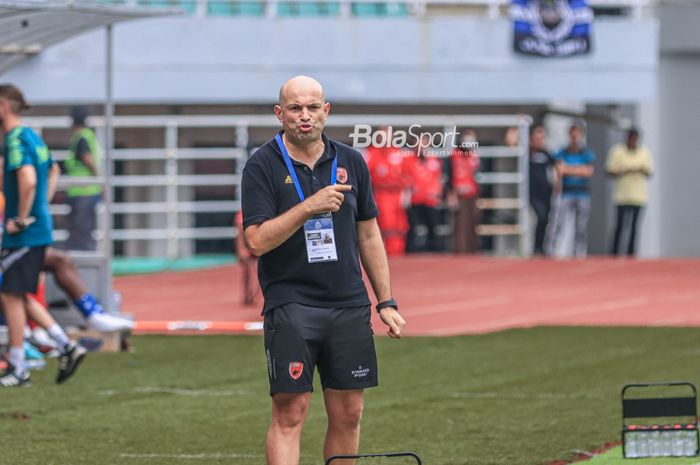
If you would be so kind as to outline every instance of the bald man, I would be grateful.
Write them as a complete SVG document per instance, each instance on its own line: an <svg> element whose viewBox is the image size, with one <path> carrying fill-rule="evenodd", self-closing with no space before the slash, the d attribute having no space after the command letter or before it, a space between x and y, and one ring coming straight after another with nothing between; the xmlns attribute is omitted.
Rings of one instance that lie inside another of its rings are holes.
<svg viewBox="0 0 700 465"><path fill-rule="evenodd" d="M258 275L264 298L264 336L272 406L272 420L267 436L267 465L299 465L300 437L309 406L315 367L319 370L328 420L323 457L341 454L357 454L364 389L378 385L376 356L370 319L371 303L361 275L360 260L365 269L378 302L377 309L392 338L400 338L405 324L391 293L388 263L376 219L378 212L373 198L368 168L359 152L326 136L323 131L330 109L320 83L306 76L297 76L283 84L274 111L283 129L248 160L242 177L242 204L245 238L252 252L260 258Z"/></svg>

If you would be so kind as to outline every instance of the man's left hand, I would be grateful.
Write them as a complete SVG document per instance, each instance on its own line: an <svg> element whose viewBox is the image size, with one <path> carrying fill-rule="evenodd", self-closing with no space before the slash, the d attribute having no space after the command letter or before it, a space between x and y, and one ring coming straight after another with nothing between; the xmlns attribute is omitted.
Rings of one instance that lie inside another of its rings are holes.
<svg viewBox="0 0 700 465"><path fill-rule="evenodd" d="M9 235L17 234L25 230L34 220L30 217L24 221L24 227L19 226L14 219L9 219L6 224L6 230Z"/></svg>
<svg viewBox="0 0 700 465"><path fill-rule="evenodd" d="M381 309L379 313L381 319L385 324L389 326L388 336L392 338L401 338L401 334L406 324L406 322L402 316L401 316L396 308L392 307L386 307L388 308Z"/></svg>

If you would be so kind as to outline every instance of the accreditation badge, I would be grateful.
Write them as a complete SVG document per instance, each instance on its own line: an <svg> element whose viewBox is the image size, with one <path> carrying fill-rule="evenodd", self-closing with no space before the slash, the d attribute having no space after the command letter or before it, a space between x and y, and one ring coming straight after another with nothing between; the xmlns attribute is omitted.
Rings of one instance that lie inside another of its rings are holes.
<svg viewBox="0 0 700 465"><path fill-rule="evenodd" d="M333 221L331 213L323 213L325 214L314 215L311 219L306 221L304 225L304 232L308 259L308 263L315 263L331 261L337 261L337 254L333 226Z"/></svg>

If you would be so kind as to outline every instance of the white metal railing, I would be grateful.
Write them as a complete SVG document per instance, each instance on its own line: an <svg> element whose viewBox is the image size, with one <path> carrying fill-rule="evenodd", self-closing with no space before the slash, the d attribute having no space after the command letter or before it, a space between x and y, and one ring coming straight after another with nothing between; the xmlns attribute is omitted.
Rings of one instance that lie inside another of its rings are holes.
<svg viewBox="0 0 700 465"><path fill-rule="evenodd" d="M512 0L388 0L384 1L370 0L233 0L159 0L155 1L143 0L130 0L116 1L102 0L108 3L124 3L130 6L158 6L179 7L196 16L202 17L210 15L226 16L228 11L230 16L244 16L248 15L272 17L281 16L288 16L278 10L281 4L292 4L323 5L326 10L319 10L320 14L327 16L351 17L356 16L370 17L372 14L353 14L353 6L364 5L386 5L387 15L394 16L391 11L400 12L406 15L415 16L423 16L429 13L430 9L442 6L456 6L481 7L489 18L498 18L505 14ZM643 10L659 0L589 0L590 6L598 8L629 8L635 18L641 17ZM257 6L247 12L235 10L241 5ZM294 16L307 16L303 12Z"/></svg>
<svg viewBox="0 0 700 465"><path fill-rule="evenodd" d="M135 241L166 242L165 255L169 258L179 258L180 242L198 239L233 239L237 231L232 227L203 227L181 226L180 219L181 214L234 212L240 209L240 198L235 197L225 200L179 200L179 189L200 186L240 186L242 168L247 157L251 129L270 129L270 139L279 126L278 120L272 115L242 115L228 116L206 115L167 115L163 116L117 116L113 118L114 129L148 128L164 130L163 147L111 149L110 162L160 161L165 163L161 174L143 174L113 175L109 181L110 188L152 188L156 190L138 201L113 202L105 207L106 214L115 215L165 215L165 221L158 225L148 227L114 228L105 234L113 241ZM515 186L517 193L515 198L481 199L481 209L508 209L517 211L516 223L503 225L484 225L480 230L481 234L518 237L518 251L525 256L529 251L528 162L527 156L529 117L520 115L333 115L327 121L326 128L347 128L349 135L356 124L370 125L375 128L386 125L405 128L415 124L428 128L494 128L519 127L519 147L492 146L479 148L479 157L484 158L502 159L509 158L517 161L515 172L480 172L476 180L482 185ZM229 128L235 132L235 147L192 148L179 146L178 133L181 128ZM182 173L180 162L189 160L237 160L235 173L197 174ZM70 127L70 119L66 117L34 117L25 119L25 123L39 130ZM63 188L70 185L104 183L108 181L103 177L75 179L61 177L58 187ZM89 117L88 122L101 136L104 132L104 117ZM52 205L52 214L65 216L69 211L68 205ZM67 158L67 151L53 151L54 159L61 160ZM56 239L65 238L65 231L56 231Z"/></svg>

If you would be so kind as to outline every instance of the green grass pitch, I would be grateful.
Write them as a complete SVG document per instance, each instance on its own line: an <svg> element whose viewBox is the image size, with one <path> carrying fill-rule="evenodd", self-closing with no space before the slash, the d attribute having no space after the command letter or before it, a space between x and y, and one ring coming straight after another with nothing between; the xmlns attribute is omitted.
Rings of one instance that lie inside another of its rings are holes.
<svg viewBox="0 0 700 465"><path fill-rule="evenodd" d="M574 456L578 450L590 450L620 437L620 388L628 381L700 380L700 329L636 328L535 328L475 336L444 338L409 338L399 341L377 338L381 388L367 391L361 448L365 452L412 450L421 454L426 465L538 465ZM75 378L60 387L52 383L57 363L52 360L42 372L34 372L32 388L0 390L0 465L131 465L214 464L263 465L264 439L270 408L261 338L254 336L132 337L135 353L91 354ZM320 392L316 390L302 440L302 464L320 465L325 420ZM663 465L700 464L699 460L667 460ZM611 455L596 458L590 465L612 465ZM657 465L661 462L627 460L628 465Z"/></svg>

